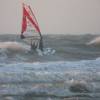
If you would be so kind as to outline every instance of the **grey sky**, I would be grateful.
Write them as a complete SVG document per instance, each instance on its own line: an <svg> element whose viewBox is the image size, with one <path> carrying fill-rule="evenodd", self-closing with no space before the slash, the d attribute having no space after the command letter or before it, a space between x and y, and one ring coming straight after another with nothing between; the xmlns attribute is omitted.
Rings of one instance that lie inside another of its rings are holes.
<svg viewBox="0 0 100 100"><path fill-rule="evenodd" d="M31 8L34 8L36 17L37 17L42 33L46 33L44 34L51 33L62 33L60 34L67 33L75 33L73 34L80 33L100 33L100 0L26 0L27 3L31 5ZM22 13L21 0L0 0L0 33L11 33L20 34L21 26Z"/></svg>

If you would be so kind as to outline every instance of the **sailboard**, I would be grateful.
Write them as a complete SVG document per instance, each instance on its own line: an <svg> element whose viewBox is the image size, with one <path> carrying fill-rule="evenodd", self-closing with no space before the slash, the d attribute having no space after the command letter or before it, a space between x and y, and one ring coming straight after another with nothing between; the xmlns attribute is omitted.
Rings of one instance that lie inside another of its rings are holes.
<svg viewBox="0 0 100 100"><path fill-rule="evenodd" d="M43 37L42 37L38 22L37 21L37 20L30 6L23 3L23 7L22 5L23 11L22 24L22 28L20 36L21 39L26 40L27 40L31 47L31 51L32 50L40 49L42 52L43 48Z"/></svg>

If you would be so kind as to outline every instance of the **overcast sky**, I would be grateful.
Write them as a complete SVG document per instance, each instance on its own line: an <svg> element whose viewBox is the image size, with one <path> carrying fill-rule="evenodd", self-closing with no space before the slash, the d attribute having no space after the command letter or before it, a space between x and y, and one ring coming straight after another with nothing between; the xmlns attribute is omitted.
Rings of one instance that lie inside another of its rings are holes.
<svg viewBox="0 0 100 100"><path fill-rule="evenodd" d="M34 8L34 12L36 16L40 26L41 32L46 34L51 33L62 33L60 34L67 33L75 33L73 34L82 33L100 33L100 0L26 0L27 3L31 5L31 8ZM0 33L11 33L20 34L21 28L22 10L21 0L0 0Z"/></svg>

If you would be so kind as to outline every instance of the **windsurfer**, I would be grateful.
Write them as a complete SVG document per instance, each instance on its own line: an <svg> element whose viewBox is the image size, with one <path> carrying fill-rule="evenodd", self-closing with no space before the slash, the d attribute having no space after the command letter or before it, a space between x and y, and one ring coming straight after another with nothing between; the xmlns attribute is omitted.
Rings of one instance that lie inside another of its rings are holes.
<svg viewBox="0 0 100 100"><path fill-rule="evenodd" d="M29 42L27 43L30 44L31 48L31 50L35 50L38 49L42 51L43 51L43 42L41 33L39 28L38 23L35 16L34 15L30 7L31 6L28 6L24 4L23 7L23 12L22 27L22 31L20 36L22 40L23 39L27 41L25 42Z"/></svg>

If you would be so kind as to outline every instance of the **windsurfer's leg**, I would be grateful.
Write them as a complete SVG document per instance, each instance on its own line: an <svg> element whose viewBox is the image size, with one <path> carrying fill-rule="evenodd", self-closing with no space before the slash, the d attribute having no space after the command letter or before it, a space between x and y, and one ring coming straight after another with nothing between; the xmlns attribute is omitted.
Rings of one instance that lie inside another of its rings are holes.
<svg viewBox="0 0 100 100"><path fill-rule="evenodd" d="M32 40L31 38L31 51L33 49Z"/></svg>
<svg viewBox="0 0 100 100"><path fill-rule="evenodd" d="M43 50L43 43L42 39L40 39L39 44L39 48L42 52Z"/></svg>
<svg viewBox="0 0 100 100"><path fill-rule="evenodd" d="M37 48L37 46L35 42L37 41L31 40L31 50L36 50Z"/></svg>
<svg viewBox="0 0 100 100"><path fill-rule="evenodd" d="M31 50L33 50L33 42L31 38Z"/></svg>
<svg viewBox="0 0 100 100"><path fill-rule="evenodd" d="M41 49L39 50L43 51L43 44L42 39L38 40L31 40L31 50Z"/></svg>

